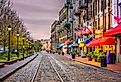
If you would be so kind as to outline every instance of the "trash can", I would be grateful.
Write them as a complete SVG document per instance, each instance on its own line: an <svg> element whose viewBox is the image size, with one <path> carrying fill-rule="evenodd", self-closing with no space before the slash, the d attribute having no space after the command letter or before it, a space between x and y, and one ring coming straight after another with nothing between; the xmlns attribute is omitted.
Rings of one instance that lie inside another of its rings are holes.
<svg viewBox="0 0 121 82"><path fill-rule="evenodd" d="M101 57L101 67L107 67L106 57Z"/></svg>
<svg viewBox="0 0 121 82"><path fill-rule="evenodd" d="M72 54L72 59L75 59L75 54Z"/></svg>
<svg viewBox="0 0 121 82"><path fill-rule="evenodd" d="M110 53L106 55L107 64L115 64L116 56L114 53Z"/></svg>

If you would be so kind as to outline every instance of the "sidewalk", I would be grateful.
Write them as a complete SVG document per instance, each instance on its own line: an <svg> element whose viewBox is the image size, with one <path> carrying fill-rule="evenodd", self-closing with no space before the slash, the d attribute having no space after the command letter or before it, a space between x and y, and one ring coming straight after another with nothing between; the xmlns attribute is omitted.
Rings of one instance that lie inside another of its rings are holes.
<svg viewBox="0 0 121 82"><path fill-rule="evenodd" d="M90 61L88 61L88 58L84 58L78 57L76 56L75 60L86 64L98 67L100 67L100 64L99 62L95 62L94 60ZM114 64L107 64L107 67L101 67L102 68L116 72L121 73L121 63L118 63ZM65 57L69 58L70 59L71 59L71 55L66 54Z"/></svg>
<svg viewBox="0 0 121 82"><path fill-rule="evenodd" d="M37 54L34 55L29 57L23 60L17 62L13 64L5 66L5 67L0 69L0 82L7 77L13 73L27 64L35 58L37 57Z"/></svg>

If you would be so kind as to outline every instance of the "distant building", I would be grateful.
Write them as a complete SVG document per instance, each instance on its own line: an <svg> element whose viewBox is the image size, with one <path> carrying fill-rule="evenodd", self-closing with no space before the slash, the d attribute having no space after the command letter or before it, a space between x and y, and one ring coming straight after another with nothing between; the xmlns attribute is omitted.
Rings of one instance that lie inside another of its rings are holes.
<svg viewBox="0 0 121 82"><path fill-rule="evenodd" d="M59 42L59 38L60 36L58 32L60 28L60 26L59 21L56 20L52 23L51 28L51 50L55 52L57 51L57 45Z"/></svg>
<svg viewBox="0 0 121 82"><path fill-rule="evenodd" d="M43 46L42 45L42 49L46 50L50 50L50 45L51 47L50 40L51 39L42 39L41 42Z"/></svg>

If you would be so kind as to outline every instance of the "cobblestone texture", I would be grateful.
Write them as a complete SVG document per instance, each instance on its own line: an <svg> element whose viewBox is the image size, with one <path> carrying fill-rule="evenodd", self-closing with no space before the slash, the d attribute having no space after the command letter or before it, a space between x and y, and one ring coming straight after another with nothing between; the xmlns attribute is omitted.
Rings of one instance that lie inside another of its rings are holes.
<svg viewBox="0 0 121 82"><path fill-rule="evenodd" d="M53 57L54 58L60 62L58 63L61 63L63 67L62 67L64 71L65 69L65 73L67 73L72 80L72 82L121 82L121 74L112 72L107 70L105 70L91 66L76 62L77 61L73 61L63 56L56 54L51 54Z"/></svg>
<svg viewBox="0 0 121 82"><path fill-rule="evenodd" d="M4 82L31 82L31 80L37 69L39 65L40 62L40 66L38 71L34 82L61 82L58 76L57 75L57 74L53 68L50 62L51 61L58 72L64 81L65 82L121 82L121 75L120 73L116 73L106 70L105 70L91 66L80 63L67 58L61 55L55 54L49 54L45 52L41 52L43 53L40 55L34 60L30 63L26 65L26 66L15 73L5 80Z"/></svg>
<svg viewBox="0 0 121 82"><path fill-rule="evenodd" d="M35 82L61 82L58 76L52 66L50 62L50 61L46 55L45 54L42 58L42 60L36 77L35 80Z"/></svg>
<svg viewBox="0 0 121 82"><path fill-rule="evenodd" d="M21 69L19 70L15 73L6 79L4 82L30 82L39 64L40 58L41 60L41 55L40 55L31 62Z"/></svg>

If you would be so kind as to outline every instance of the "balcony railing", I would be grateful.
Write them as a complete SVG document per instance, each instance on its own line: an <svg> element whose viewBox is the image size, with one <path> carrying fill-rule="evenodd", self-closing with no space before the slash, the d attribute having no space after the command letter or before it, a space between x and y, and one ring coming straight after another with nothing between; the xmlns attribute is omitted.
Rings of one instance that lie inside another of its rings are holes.
<svg viewBox="0 0 121 82"><path fill-rule="evenodd" d="M79 7L80 9L84 9L88 7L88 3L87 5L88 1L89 0L80 0L79 3Z"/></svg>
<svg viewBox="0 0 121 82"><path fill-rule="evenodd" d="M78 16L79 15L80 15L83 10L78 7L76 7L76 9L74 11L74 15Z"/></svg>

